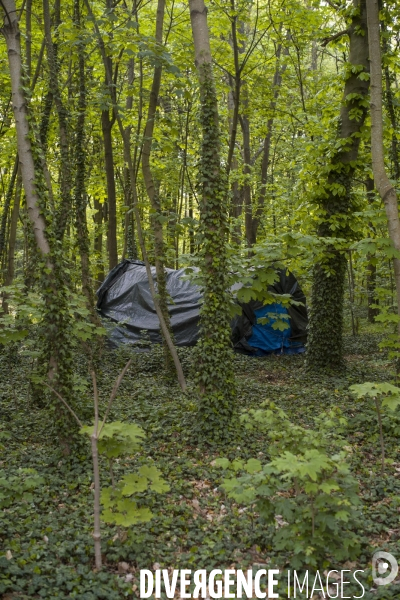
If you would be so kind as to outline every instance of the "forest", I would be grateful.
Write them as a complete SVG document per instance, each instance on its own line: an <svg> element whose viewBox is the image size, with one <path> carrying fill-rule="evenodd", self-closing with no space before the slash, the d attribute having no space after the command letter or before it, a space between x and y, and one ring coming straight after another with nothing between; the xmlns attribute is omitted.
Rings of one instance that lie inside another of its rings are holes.
<svg viewBox="0 0 400 600"><path fill-rule="evenodd" d="M228 598L355 598L394 600L400 598L400 402L400 37L400 4L393 0L174 0L0 0L0 598L11 599ZM232 593L233 579L243 586Z"/></svg>

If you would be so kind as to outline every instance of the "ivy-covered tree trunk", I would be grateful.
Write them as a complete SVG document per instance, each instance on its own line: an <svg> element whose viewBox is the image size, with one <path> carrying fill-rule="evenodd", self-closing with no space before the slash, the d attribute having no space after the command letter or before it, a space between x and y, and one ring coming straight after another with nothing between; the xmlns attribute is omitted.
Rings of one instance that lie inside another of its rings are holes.
<svg viewBox="0 0 400 600"><path fill-rule="evenodd" d="M226 255L228 196L226 179L220 161L220 137L217 99L213 76L212 61L207 20L207 10L203 0L189 0L190 13L195 52L195 61L198 71L200 86L200 114L202 133L200 180L202 184L202 196L200 202L200 235L204 297L201 313L201 338L197 346L198 363L197 368L200 397L197 424L200 435L203 439L217 440L225 436L235 408L235 388L230 333L227 293L227 276Z"/></svg>
<svg viewBox="0 0 400 600"><path fill-rule="evenodd" d="M19 23L18 16L14 0L2 0L1 11L4 22L1 30L6 40L11 81L12 99L17 137L18 154L20 163L22 183L24 188L28 216L31 223L38 253L41 259L40 283L46 310L41 327L43 338L43 346L42 360L46 367L49 381L54 385L69 399L71 392L71 370L69 316L67 292L64 281L64 273L61 266L62 259L58 250L54 250L54 236L47 227L44 216L43 187L40 173L35 168L38 152L34 144L27 99L24 92ZM56 416L58 420L61 443L65 452L69 452L66 430L69 426L70 422L62 410L56 410Z"/></svg>
<svg viewBox="0 0 400 600"><path fill-rule="evenodd" d="M361 134L367 113L369 84L368 37L365 0L355 0L351 10L351 21L347 30L350 41L350 50L344 91L344 95L334 153L326 170L325 181L315 185L319 187L314 200L321 210L323 221L319 227L318 233L322 237L352 239L352 215L355 208L353 203L351 189L357 160ZM340 370L343 366L343 308L347 258L345 252L336 249L333 242L326 250L322 260L314 268L307 355L308 368L317 369Z"/></svg>

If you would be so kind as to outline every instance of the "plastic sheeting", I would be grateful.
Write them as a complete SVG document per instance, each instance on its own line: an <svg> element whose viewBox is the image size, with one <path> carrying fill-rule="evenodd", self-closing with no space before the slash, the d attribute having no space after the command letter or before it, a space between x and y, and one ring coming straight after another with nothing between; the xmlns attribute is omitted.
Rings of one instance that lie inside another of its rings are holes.
<svg viewBox="0 0 400 600"><path fill-rule="evenodd" d="M98 299L97 308L102 316L116 323L121 324L111 329L110 338L111 342L117 345L124 343L136 343L144 337L142 332L146 332L150 341L154 343L161 343L159 321L155 310L150 291L145 266L141 261L125 260L110 272L97 292ZM174 303L168 306L171 317L171 324L177 346L192 346L197 342L199 335L199 313L202 296L198 287L183 279L184 269L177 270L165 269L166 273L167 291ZM152 274L156 286L156 276L155 267L152 267Z"/></svg>
<svg viewBox="0 0 400 600"><path fill-rule="evenodd" d="M125 260L110 272L97 292L98 300L97 307L101 316L112 322L109 335L111 343L118 346L123 343L136 344L146 336L153 343L161 343L159 323L150 292L145 266L141 261ZM307 313L305 306L291 306L287 309L278 303L274 305L264 305L260 302L253 301L242 305L242 315L235 318L232 322L232 345L238 351L257 355L274 352L292 353L304 350L304 343L306 339ZM201 288L182 278L186 269L175 270L166 268L166 277L167 291L172 301L168 306L171 317L171 324L177 346L194 346L199 338L199 313L202 300ZM279 271L279 280L269 289L279 294L291 294L293 298L305 304L305 297L292 273ZM269 319L266 325L259 324L258 319L269 313L288 313L290 327L283 331L275 330L272 326L274 319ZM153 278L156 283L155 267L151 267Z"/></svg>

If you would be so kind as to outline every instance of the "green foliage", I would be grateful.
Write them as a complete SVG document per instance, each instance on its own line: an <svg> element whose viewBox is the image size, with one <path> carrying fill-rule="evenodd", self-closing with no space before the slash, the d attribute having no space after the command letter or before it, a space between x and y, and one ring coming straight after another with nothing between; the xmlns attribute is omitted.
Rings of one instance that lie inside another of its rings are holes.
<svg viewBox="0 0 400 600"><path fill-rule="evenodd" d="M137 472L126 475L121 479L115 487L103 488L101 496L101 502L104 507L102 514L102 520L108 523L114 523L122 526L127 527L151 520L154 515L148 507L138 506L136 496L147 491L153 491L157 493L164 493L169 491L169 487L163 479L159 470L154 466L142 465Z"/></svg>
<svg viewBox="0 0 400 600"><path fill-rule="evenodd" d="M145 435L143 429L135 423L124 423L120 421L105 423L98 439L98 449L100 454L104 454L107 458L112 459L126 455L130 455L139 450L143 442ZM94 426L84 426L79 432L92 437L94 430Z"/></svg>
<svg viewBox="0 0 400 600"><path fill-rule="evenodd" d="M35 469L29 468L19 468L15 475L8 475L4 470L0 470L0 509L8 508L12 506L16 503L22 502L27 503L33 501L35 489L44 484L44 478L39 475Z"/></svg>
<svg viewBox="0 0 400 600"><path fill-rule="evenodd" d="M327 566L332 558L338 561L356 558L360 551L359 540L353 529L357 522L357 509L360 504L357 481L350 472L344 440L340 436L340 432L347 423L336 408L316 419L316 429L308 429L291 423L284 411L271 402L266 402L263 408L249 411L242 416L241 422L248 431L262 430L269 439L268 452L272 460L265 464L257 459L230 462L226 459L216 459L216 465L244 474L226 476L222 487L237 503L254 504L262 519L267 523L277 525L273 540L274 547L291 555L290 562L291 568L310 567L319 568Z"/></svg>
<svg viewBox="0 0 400 600"><path fill-rule="evenodd" d="M364 382L366 383L352 385L350 389L356 396L359 399L367 397L374 398L379 397L382 401L382 407L388 407L391 411L395 411L400 404L400 388L387 382L379 383Z"/></svg>
<svg viewBox="0 0 400 600"><path fill-rule="evenodd" d="M159 348L138 354L136 367L128 371L110 413L110 421L128 421L134 413L137 424L143 427L147 435L142 451L114 462L116 482L147 464L157 466L172 489L166 494L137 492L138 507L150 508L157 518L118 531L116 524L102 523L102 552L108 567L98 574L93 569L93 550L91 542L93 511L93 472L85 440L70 457L64 457L57 449L57 436L51 412L39 408L30 402L27 383L31 367L31 358L9 346L2 351L0 366L0 398L4 428L10 433L1 456L6 477L17 474L19 467L34 468L46 481L34 490L33 503L16 503L1 513L0 542L0 593L65 600L71 597L114 600L132 596L132 586L137 584L137 568L150 568L157 561L162 568L191 569L229 568L234 563L238 569L258 569L257 563L281 564L290 560L290 553L277 549L274 542L277 524L268 527L251 507L245 508L229 498L221 487L223 470L210 467L210 461L222 455L245 464L253 457L263 465L269 461L267 435L257 427L250 431L243 427L233 429L229 442L210 451L194 444L190 426L195 416L194 397L181 394L177 385L159 378L163 354ZM261 402L268 396L289 415L293 424L312 428L313 418L331 406L340 406L348 421L346 434L353 451L349 459L359 482L364 511L356 530L362 541L362 551L356 567L364 570L363 581L367 591L370 579L371 546L396 554L400 481L397 473L399 421L383 415L388 460L385 477L380 477L377 468L377 428L372 403L355 403L348 392L349 385L363 382L366 372L373 381L382 382L392 378L391 365L377 347L380 336L362 333L345 337L346 354L353 357L348 370L335 377L303 373L301 356L286 356L257 359L235 355L234 362L239 402L243 408L259 410ZM105 398L122 365L122 358L105 348L98 374L99 397ZM83 376L87 371L85 356L77 352L74 357L74 372ZM108 461L104 455L100 459L101 481L110 486ZM194 357L193 348L179 348L186 366ZM385 599L397 600L396 586L386 586ZM327 444L326 455L338 453L334 439ZM329 563L339 569L353 568L332 559ZM360 596L360 588L349 587L348 596ZM130 566L127 572L121 573L121 561ZM8 560L5 555L8 549L14 557Z"/></svg>
<svg viewBox="0 0 400 600"><path fill-rule="evenodd" d="M127 527L151 520L154 515L148 507L138 505L137 495L148 491L159 493L166 493L170 488L163 479L159 470L154 466L143 465L136 472L124 476L117 484L101 489L101 503L104 508L102 512L102 520L107 523L114 523L121 526ZM111 468L113 459L125 456L130 456L141 449L145 435L143 429L135 423L124 423L119 420L105 424L101 430L97 445L99 452L109 459ZM83 426L79 432L85 435L93 436L95 426Z"/></svg>

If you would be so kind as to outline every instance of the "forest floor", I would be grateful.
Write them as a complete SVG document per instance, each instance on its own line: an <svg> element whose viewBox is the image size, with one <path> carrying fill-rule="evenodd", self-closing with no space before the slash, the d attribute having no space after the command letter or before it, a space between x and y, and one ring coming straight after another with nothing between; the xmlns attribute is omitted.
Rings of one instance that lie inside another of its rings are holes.
<svg viewBox="0 0 400 600"><path fill-rule="evenodd" d="M272 528L264 526L252 510L242 510L231 502L221 490L222 472L210 464L218 456L237 458L268 457L265 436L245 433L239 426L226 447L204 449L193 443L190 426L196 411L190 395L183 396L176 385L167 382L160 376L161 358L159 350L140 356L125 376L109 419L135 421L143 427L147 436L143 451L116 464L116 478L139 464L155 464L170 486L170 492L148 499L155 517L149 522L118 532L116 527L102 525L104 570L98 574L93 571L93 486L89 444L82 438L69 457L63 457L57 446L52 406L35 406L28 392L29 359L15 351L2 354L0 364L0 431L11 434L0 454L0 477L18 474L18 468L35 468L45 481L34 493L32 501L15 502L0 513L0 595L4 600L34 598L114 599L139 597L137 576L139 568L222 569L269 568L283 558L271 544ZM296 424L310 425L316 415L332 406L339 406L348 420L346 435L352 448L351 468L358 480L363 504L360 534L362 552L357 562L330 568L364 569L365 599L400 598L399 584L372 588L370 564L375 549L388 551L400 557L400 451L399 446L400 414L382 419L388 462L384 476L380 475L379 429L372 402L356 401L349 392L349 385L366 381L388 381L393 375L392 364L378 348L375 334L346 337L347 370L338 377L323 377L304 373L304 356L276 356L260 359L237 356L235 362L240 409L254 408L267 399L274 400ZM99 389L104 406L114 380L125 361L121 353L107 352L98 375ZM90 423L91 417L88 405L81 401L80 414L83 421ZM85 362L77 357L75 371L85 377ZM101 479L109 486L108 466L103 462ZM182 353L185 369L190 361L190 350Z"/></svg>

